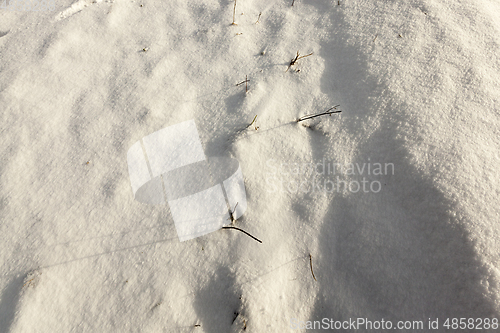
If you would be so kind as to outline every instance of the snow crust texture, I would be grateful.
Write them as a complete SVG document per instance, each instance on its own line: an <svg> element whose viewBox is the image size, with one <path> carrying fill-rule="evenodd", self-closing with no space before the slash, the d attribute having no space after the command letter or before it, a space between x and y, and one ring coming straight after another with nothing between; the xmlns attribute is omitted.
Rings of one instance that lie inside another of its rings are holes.
<svg viewBox="0 0 500 333"><path fill-rule="evenodd" d="M291 321L361 318L396 321L459 318L500 317L499 180L497 167L500 162L499 85L500 4L496 1L428 0L323 1L309 0L286 1L238 0L233 23L234 2L210 0L79 1L57 0L55 12L0 11L0 332L292 332ZM167 205L153 206L134 201L127 166L127 151L135 142L155 131L194 118L205 155L237 158L246 181L247 209L234 224L262 240L262 245L236 230L222 230L180 243ZM337 104L342 113L296 123L297 117L327 110ZM367 190L342 189L343 182L368 186ZM308 56L287 67L298 52ZM354 169L329 174L332 166ZM315 165L312 174L301 166ZM236 85L248 78L248 84Z"/></svg>

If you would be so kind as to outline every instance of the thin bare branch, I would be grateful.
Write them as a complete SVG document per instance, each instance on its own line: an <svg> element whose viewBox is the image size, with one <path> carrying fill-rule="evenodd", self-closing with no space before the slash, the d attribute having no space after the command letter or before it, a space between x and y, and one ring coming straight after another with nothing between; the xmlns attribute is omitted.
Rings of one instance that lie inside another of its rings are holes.
<svg viewBox="0 0 500 333"><path fill-rule="evenodd" d="M297 53L297 54L294 59L291 60L289 65L286 71L287 72L291 67L291 66L295 65L296 62L300 59L313 55L313 52L309 54L302 56L301 57L298 50Z"/></svg>
<svg viewBox="0 0 500 333"><path fill-rule="evenodd" d="M260 243L262 243L262 241L257 238L253 236L247 232L239 228L232 226L223 226L222 229L234 229L242 232L246 234L247 235Z"/></svg>
<svg viewBox="0 0 500 333"><path fill-rule="evenodd" d="M261 16L262 12L260 12L257 20L255 23L256 24L258 24Z"/></svg>
<svg viewBox="0 0 500 333"><path fill-rule="evenodd" d="M246 128L250 127L252 125L256 122L257 116L258 115L256 115L253 120ZM258 130L259 127L255 125L254 126L255 130Z"/></svg>
<svg viewBox="0 0 500 333"><path fill-rule="evenodd" d="M330 115L335 113L339 113L343 112L340 110L336 110L337 107L341 105L337 105L333 107L324 112L316 114L302 116L295 121L299 122L305 120L314 118L319 116L326 115ZM331 110L335 110L336 111L331 111Z"/></svg>
<svg viewBox="0 0 500 333"><path fill-rule="evenodd" d="M309 254L310 262L310 266L312 275L315 281L317 281L317 279L316 279L313 271L312 260L312 256L313 255Z"/></svg>
<svg viewBox="0 0 500 333"><path fill-rule="evenodd" d="M233 16L233 20L232 25L236 25L235 20L235 14L236 4L236 0L234 0Z"/></svg>

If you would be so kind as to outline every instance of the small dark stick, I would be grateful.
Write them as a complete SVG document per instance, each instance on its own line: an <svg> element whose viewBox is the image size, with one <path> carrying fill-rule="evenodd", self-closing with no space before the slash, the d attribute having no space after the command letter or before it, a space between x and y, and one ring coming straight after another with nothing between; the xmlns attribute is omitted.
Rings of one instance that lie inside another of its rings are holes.
<svg viewBox="0 0 500 333"><path fill-rule="evenodd" d="M233 215L237 206L239 202L238 201L233 209L232 210L229 206L228 208L229 218L227 218L231 221L231 225L232 223L233 225L236 220Z"/></svg>
<svg viewBox="0 0 500 333"><path fill-rule="evenodd" d="M262 13L260 11L258 18L258 20L254 23L257 24L258 24Z"/></svg>
<svg viewBox="0 0 500 333"><path fill-rule="evenodd" d="M246 234L247 235L260 243L262 243L262 241L253 236L247 232L239 228L232 226L223 226L222 229L234 229L242 232Z"/></svg>
<svg viewBox="0 0 500 333"><path fill-rule="evenodd" d="M236 4L236 0L234 1L233 16L233 20L232 25L236 25L235 20L235 14Z"/></svg>
<svg viewBox="0 0 500 333"><path fill-rule="evenodd" d="M312 260L312 256L313 255L309 254L310 260L310 266L312 275L315 281L317 281L317 279L316 279L313 271Z"/></svg>
<svg viewBox="0 0 500 333"><path fill-rule="evenodd" d="M228 211L229 215L229 219L231 222L231 226L223 226L222 229L233 229L238 230L244 233L255 240L261 243L263 242L261 241L247 232L239 228L232 226L236 221L236 217L235 219L233 215L238 204L237 202L235 206L232 210L229 206Z"/></svg>
<svg viewBox="0 0 500 333"><path fill-rule="evenodd" d="M305 120L314 118L319 116L326 115L330 115L334 113L339 113L343 111L339 110L332 111L330 110L335 109L340 105L337 105L333 107L322 113L309 115L303 116L297 119L296 121L299 122Z"/></svg>
<svg viewBox="0 0 500 333"><path fill-rule="evenodd" d="M233 323L234 325L234 322L238 316L239 314L240 313L235 311L233 317L232 325Z"/></svg>
<svg viewBox="0 0 500 333"><path fill-rule="evenodd" d="M247 77L247 74L246 76L246 80L241 82L235 85L238 86L244 83L245 83L246 91L247 93L248 91L248 86L247 84L249 81Z"/></svg>
<svg viewBox="0 0 500 333"><path fill-rule="evenodd" d="M22 287L23 287L27 284L30 285L28 284L36 278L33 278L31 279L25 283L24 284Z"/></svg>
<svg viewBox="0 0 500 333"><path fill-rule="evenodd" d="M250 127L252 125L256 122L257 116L258 115L256 115L253 120L246 128ZM259 127L255 125L254 126L255 130L258 130Z"/></svg>
<svg viewBox="0 0 500 333"><path fill-rule="evenodd" d="M289 65L286 71L287 72L291 67L291 66L295 65L295 64L298 60L309 56L313 54L313 52L307 55L301 56L299 55L299 51L297 51L297 54L295 58L291 60Z"/></svg>
<svg viewBox="0 0 500 333"><path fill-rule="evenodd" d="M291 6L295 5L294 4L294 1L296 0L293 0Z"/></svg>

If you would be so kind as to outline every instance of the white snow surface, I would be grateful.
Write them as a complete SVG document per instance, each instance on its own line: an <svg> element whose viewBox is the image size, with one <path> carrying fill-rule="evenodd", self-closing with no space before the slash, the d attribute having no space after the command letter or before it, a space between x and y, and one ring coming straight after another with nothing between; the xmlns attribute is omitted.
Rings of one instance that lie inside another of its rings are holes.
<svg viewBox="0 0 500 333"><path fill-rule="evenodd" d="M474 1L458 0L355 1L295 0L237 0L236 25L232 25L234 1L146 0L83 1L57 0L55 12L0 11L0 332L292 332L294 321L366 319L393 321L500 317L499 224L500 103L500 3L495 0ZM167 205L150 206L134 200L127 167L127 150L140 139L163 128L194 118L206 155L237 158L244 174L248 205L245 214L234 224L262 240L262 244L235 230L221 230L180 243ZM322 162L365 167L392 164L395 171L378 174L355 171L319 176L324 181L360 181L380 182L380 191L347 191L294 190L293 185L312 177L297 170L297 165ZM324 111L337 104L342 113L296 122L299 116ZM307 56L286 71L297 52ZM257 114L256 129L248 126Z"/></svg>

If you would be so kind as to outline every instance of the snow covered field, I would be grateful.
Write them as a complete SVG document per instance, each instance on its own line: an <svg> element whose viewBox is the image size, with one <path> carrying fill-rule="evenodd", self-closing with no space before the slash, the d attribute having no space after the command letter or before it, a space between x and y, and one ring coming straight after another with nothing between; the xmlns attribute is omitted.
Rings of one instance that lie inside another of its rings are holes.
<svg viewBox="0 0 500 333"><path fill-rule="evenodd" d="M462 330L494 331L494 318L500 318L500 179L497 167L500 163L500 3L495 0L474 1L456 0L295 0L237 0L233 23L234 0L107 0L55 0L55 11L0 10L0 332L304 332L307 321L384 320L395 327L399 321L423 321L423 331L444 332L446 318L473 318L473 325ZM206 156L232 157L239 162L245 181L247 209L234 225L262 240L262 244L235 230L220 230L180 243L168 205L147 205L134 199L127 161L127 150L147 135L188 120L194 120ZM328 110L335 105L343 112L296 123L297 117ZM297 51L306 56L288 68ZM428 329L429 322L440 319L436 330ZM355 332L351 326L340 331Z"/></svg>

